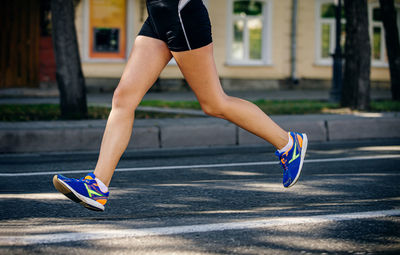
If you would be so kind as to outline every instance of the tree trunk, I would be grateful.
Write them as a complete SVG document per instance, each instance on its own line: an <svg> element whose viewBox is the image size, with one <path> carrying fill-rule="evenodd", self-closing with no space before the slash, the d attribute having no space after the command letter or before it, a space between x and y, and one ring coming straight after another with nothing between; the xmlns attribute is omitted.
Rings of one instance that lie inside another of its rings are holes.
<svg viewBox="0 0 400 255"><path fill-rule="evenodd" d="M76 35L74 20L74 8L72 0L51 0L52 24L52 32L56 63L56 78L60 93L60 105L62 118L73 119L81 119L87 117L87 112L86 91L85 82L81 68L81 64Z"/></svg>
<svg viewBox="0 0 400 255"><path fill-rule="evenodd" d="M369 34L367 0L345 0L344 3L346 23L345 61L345 66L341 104L346 107L350 107L354 109L365 110L369 109L370 97L370 78L371 50Z"/></svg>
<svg viewBox="0 0 400 255"><path fill-rule="evenodd" d="M396 12L394 4L394 0L380 0L381 14L382 21L384 26L386 46L389 63L391 83L391 89L393 101L394 100L400 101L400 46L398 29L396 19Z"/></svg>

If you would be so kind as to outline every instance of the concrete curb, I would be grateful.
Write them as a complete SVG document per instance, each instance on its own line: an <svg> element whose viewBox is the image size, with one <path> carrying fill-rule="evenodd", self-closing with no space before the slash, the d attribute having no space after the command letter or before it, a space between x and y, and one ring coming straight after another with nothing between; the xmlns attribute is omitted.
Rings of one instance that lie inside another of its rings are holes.
<svg viewBox="0 0 400 255"><path fill-rule="evenodd" d="M167 119L135 120L134 131L127 149L137 150L144 149L190 147L231 146L269 144L252 134L224 120L212 118L184 118L182 119ZM102 120L92 121L60 121L12 123L0 122L0 153L50 152L55 151L95 151L99 150L106 121ZM319 142L331 141L388 138L400 138L400 115L396 113L391 113L372 118L368 117L349 115L319 115L273 116L274 120L285 129L308 133L310 141Z"/></svg>

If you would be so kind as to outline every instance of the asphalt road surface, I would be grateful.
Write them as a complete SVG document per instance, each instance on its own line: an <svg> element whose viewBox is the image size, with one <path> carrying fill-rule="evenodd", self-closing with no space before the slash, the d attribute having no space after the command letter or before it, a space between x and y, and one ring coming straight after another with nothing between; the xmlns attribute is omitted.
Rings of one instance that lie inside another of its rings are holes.
<svg viewBox="0 0 400 255"><path fill-rule="evenodd" d="M95 166L97 155L92 153L0 155L0 254L136 254L354 254L400 254L400 140L372 140L368 142L311 143L299 182L290 189L282 188L281 171L271 147L264 147L169 150L127 152L118 167L110 189L110 199L104 212L90 211L58 194L51 183L52 175L62 172L68 177L80 177Z"/></svg>

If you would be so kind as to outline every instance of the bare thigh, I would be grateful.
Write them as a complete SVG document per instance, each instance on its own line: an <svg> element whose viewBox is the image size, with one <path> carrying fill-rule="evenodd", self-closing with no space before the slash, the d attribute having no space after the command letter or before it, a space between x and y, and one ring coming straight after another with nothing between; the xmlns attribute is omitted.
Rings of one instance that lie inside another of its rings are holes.
<svg viewBox="0 0 400 255"><path fill-rule="evenodd" d="M219 78L214 61L213 50L213 43L198 49L184 52L171 52L176 60L179 67L200 103L204 105L219 103L217 102L226 96L220 84Z"/></svg>
<svg viewBox="0 0 400 255"><path fill-rule="evenodd" d="M135 108L147 91L154 83L163 69L170 60L172 56L167 46L163 41L149 37L143 36L138 36L135 41L131 54L123 72L120 82L114 94L113 104L113 108L124 106L127 106Z"/></svg>

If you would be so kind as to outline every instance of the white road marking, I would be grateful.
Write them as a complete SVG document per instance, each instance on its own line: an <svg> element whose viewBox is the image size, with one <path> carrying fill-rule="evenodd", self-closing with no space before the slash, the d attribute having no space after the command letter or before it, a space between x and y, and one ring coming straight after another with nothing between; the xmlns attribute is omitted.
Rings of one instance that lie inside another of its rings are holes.
<svg viewBox="0 0 400 255"><path fill-rule="evenodd" d="M47 200L53 200L51 201L58 200L65 200L65 196L63 194L59 193L25 193L21 194L0 194L0 200L3 199L15 199L34 200L42 200L40 201Z"/></svg>
<svg viewBox="0 0 400 255"><path fill-rule="evenodd" d="M148 171L163 170L177 170L181 169L202 168L232 167L241 166L250 166L271 165L275 165L279 163L278 161L264 161L260 162L250 162L230 163L212 164L190 165L183 165L161 166L148 167L126 168L121 168L114 170L117 172ZM390 154L386 155L362 156L347 157L335 158L317 159L313 159L305 160L304 163L315 163L334 162L353 161L368 160L385 159L389 159L400 158L400 154ZM56 171L33 172L11 173L0 173L0 177L9 177L32 176L63 174L88 173L93 171L93 169L89 169L87 170L78 170Z"/></svg>
<svg viewBox="0 0 400 255"><path fill-rule="evenodd" d="M40 234L17 236L0 236L0 246L18 246L44 244L82 241L106 239L119 238L128 238L173 235L230 230L253 229L292 225L297 224L316 224L320 223L341 221L365 219L383 217L396 216L400 216L400 209L350 213L339 214L319 215L310 216L273 218L253 220L248 220L232 222L207 224L160 227L132 229L99 229L95 231L87 231L71 233L62 233ZM79 225L74 228L80 230Z"/></svg>

